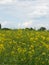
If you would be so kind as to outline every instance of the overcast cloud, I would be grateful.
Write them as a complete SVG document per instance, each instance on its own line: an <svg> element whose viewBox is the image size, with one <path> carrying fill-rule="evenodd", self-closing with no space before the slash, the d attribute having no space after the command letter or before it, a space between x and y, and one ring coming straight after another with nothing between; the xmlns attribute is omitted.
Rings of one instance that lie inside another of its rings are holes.
<svg viewBox="0 0 49 65"><path fill-rule="evenodd" d="M0 0L0 22L2 25L2 27L17 28L21 28L28 27L34 27L38 28L42 26L45 26L43 27L49 28L49 24L48 26L49 22L49 0Z"/></svg>

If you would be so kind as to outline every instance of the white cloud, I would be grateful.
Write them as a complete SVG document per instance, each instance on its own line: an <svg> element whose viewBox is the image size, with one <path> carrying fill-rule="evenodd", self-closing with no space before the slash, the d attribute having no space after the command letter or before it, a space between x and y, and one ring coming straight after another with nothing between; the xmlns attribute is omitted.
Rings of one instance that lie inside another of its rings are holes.
<svg viewBox="0 0 49 65"><path fill-rule="evenodd" d="M46 6L36 6L34 11L29 13L28 12L28 16L31 18L35 18L37 17L46 16L48 13L48 7Z"/></svg>
<svg viewBox="0 0 49 65"><path fill-rule="evenodd" d="M49 1L44 0L46 1L42 0L44 1L40 0L42 1L38 0L37 0L37 3L35 0L34 4L36 5L33 5L33 2L28 4L28 6L26 5L28 7L24 7L24 10L25 8L27 12L26 13L29 18L38 17L42 16L46 16L47 15L49 10L49 6L47 5L49 5ZM23 5L25 6L25 4Z"/></svg>
<svg viewBox="0 0 49 65"><path fill-rule="evenodd" d="M3 13L3 19L5 14L5 19L8 20L6 19L6 15L7 17L11 17L12 20L14 21L17 22L15 21L17 18L19 20L18 23L15 24L14 22L12 23L12 22L4 22L4 23L2 23L3 26L7 25L6 26L9 26L10 23L10 27L12 25L13 26L21 28L20 27L30 27L32 25L33 22L32 21L35 21L35 19L40 17L41 18L42 16L45 16L46 17L48 16L49 19L49 0L32 0L33 1L25 0L25 1L20 1L20 0L0 0L0 4L6 4L5 6L2 6L6 8L3 8L2 12L5 12ZM14 3L13 5L7 5L7 3L10 3L11 4L11 3ZM39 25L39 26L42 26L42 25ZM12 17L13 17L13 20ZM10 18L7 18L10 19ZM22 21L20 22L20 21ZM7 5L7 6L6 5ZM1 8L0 9L1 9ZM15 18L16 18L16 19ZM15 19L15 20L14 20ZM39 20L39 19L38 19ZM36 24L36 23L35 23ZM38 25L37 26L38 26Z"/></svg>
<svg viewBox="0 0 49 65"><path fill-rule="evenodd" d="M9 21L3 21L5 22L0 21L0 23L2 26L3 27L9 27L10 29L10 27L14 28L18 27L16 28L25 28L23 27L27 28L25 27L32 27L30 26L34 23L31 21L27 21L26 23L26 21L22 23L23 22L17 22L19 23L13 22L12 23Z"/></svg>
<svg viewBox="0 0 49 65"><path fill-rule="evenodd" d="M46 27L48 30L49 26L48 24L46 24L40 23L42 24L38 23L40 24L36 24L36 27L37 29L41 27Z"/></svg>
<svg viewBox="0 0 49 65"><path fill-rule="evenodd" d="M22 14L22 17L24 17L24 16L28 19L39 17L45 16L49 14L49 0L38 0L32 1L34 0L31 1L27 0L23 1L19 1L17 0L16 5L16 11L17 9L19 13ZM17 15L20 16L19 14Z"/></svg>
<svg viewBox="0 0 49 65"><path fill-rule="evenodd" d="M30 21L20 22L16 22L4 21L5 22L0 21L0 23L2 26L2 28L7 28L5 27L10 28L28 28L33 27L34 28L35 27L37 29L41 27L46 27L48 30L49 26L48 23L46 23L42 22L44 23L39 22L41 23L37 23L34 21Z"/></svg>
<svg viewBox="0 0 49 65"><path fill-rule="evenodd" d="M17 27L20 28L25 28L23 27L27 28L25 27L31 27L31 26L33 23L33 21L26 21L22 23L19 22Z"/></svg>
<svg viewBox="0 0 49 65"><path fill-rule="evenodd" d="M0 0L0 4L5 4L9 3L13 3L17 0Z"/></svg>
<svg viewBox="0 0 49 65"><path fill-rule="evenodd" d="M6 21L2 22L4 21L0 21L0 25L1 23L2 27L7 27L5 26L9 23Z"/></svg>
<svg viewBox="0 0 49 65"><path fill-rule="evenodd" d="M29 22L24 22L23 25L25 27L30 27L31 26L33 22L31 21L27 21Z"/></svg>
<svg viewBox="0 0 49 65"><path fill-rule="evenodd" d="M35 0L35 1L34 0L31 0L31 1L30 0L26 0L24 1L24 0L0 0L0 4L2 2L2 3L16 3L11 7L9 6L9 9L6 10L9 10L7 11L8 12L8 14L11 14L12 15L15 16L15 17L18 16L18 17L23 18L23 17L26 17L28 19L30 18L31 19L31 18L36 18L36 17L45 16L48 14L49 11L49 0ZM17 14L19 14L17 15ZM13 7L14 6L14 7ZM9 12L8 11L9 11Z"/></svg>
<svg viewBox="0 0 49 65"><path fill-rule="evenodd" d="M5 27L3 26L7 25L7 21L3 21L5 22L1 22L2 26Z"/></svg>

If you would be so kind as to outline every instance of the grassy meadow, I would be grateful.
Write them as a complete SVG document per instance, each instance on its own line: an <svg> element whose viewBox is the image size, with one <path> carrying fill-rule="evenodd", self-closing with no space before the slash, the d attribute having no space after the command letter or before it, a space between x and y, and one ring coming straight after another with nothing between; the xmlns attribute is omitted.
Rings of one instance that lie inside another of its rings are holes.
<svg viewBox="0 0 49 65"><path fill-rule="evenodd" d="M25 30L18 29L20 30L0 30L0 65L49 65L49 31L39 31L27 30L23 29Z"/></svg>

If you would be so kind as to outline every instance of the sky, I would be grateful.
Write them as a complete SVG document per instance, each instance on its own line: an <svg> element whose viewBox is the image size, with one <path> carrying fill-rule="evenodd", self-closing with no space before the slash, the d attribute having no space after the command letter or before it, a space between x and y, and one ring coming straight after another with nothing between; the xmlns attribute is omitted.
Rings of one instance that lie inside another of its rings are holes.
<svg viewBox="0 0 49 65"><path fill-rule="evenodd" d="M47 27L45 28L49 29L49 0L0 0L0 23L4 29L4 27L11 28L24 28L29 27L27 28L33 27L34 28Z"/></svg>

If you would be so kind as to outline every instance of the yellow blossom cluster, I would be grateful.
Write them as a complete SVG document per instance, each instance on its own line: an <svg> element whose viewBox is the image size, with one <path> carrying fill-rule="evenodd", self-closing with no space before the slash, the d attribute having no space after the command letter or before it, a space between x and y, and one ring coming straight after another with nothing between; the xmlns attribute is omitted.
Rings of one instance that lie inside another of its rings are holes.
<svg viewBox="0 0 49 65"><path fill-rule="evenodd" d="M21 29L23 30L19 29L17 30L0 30L0 65L49 65L49 31L37 31L29 30Z"/></svg>

